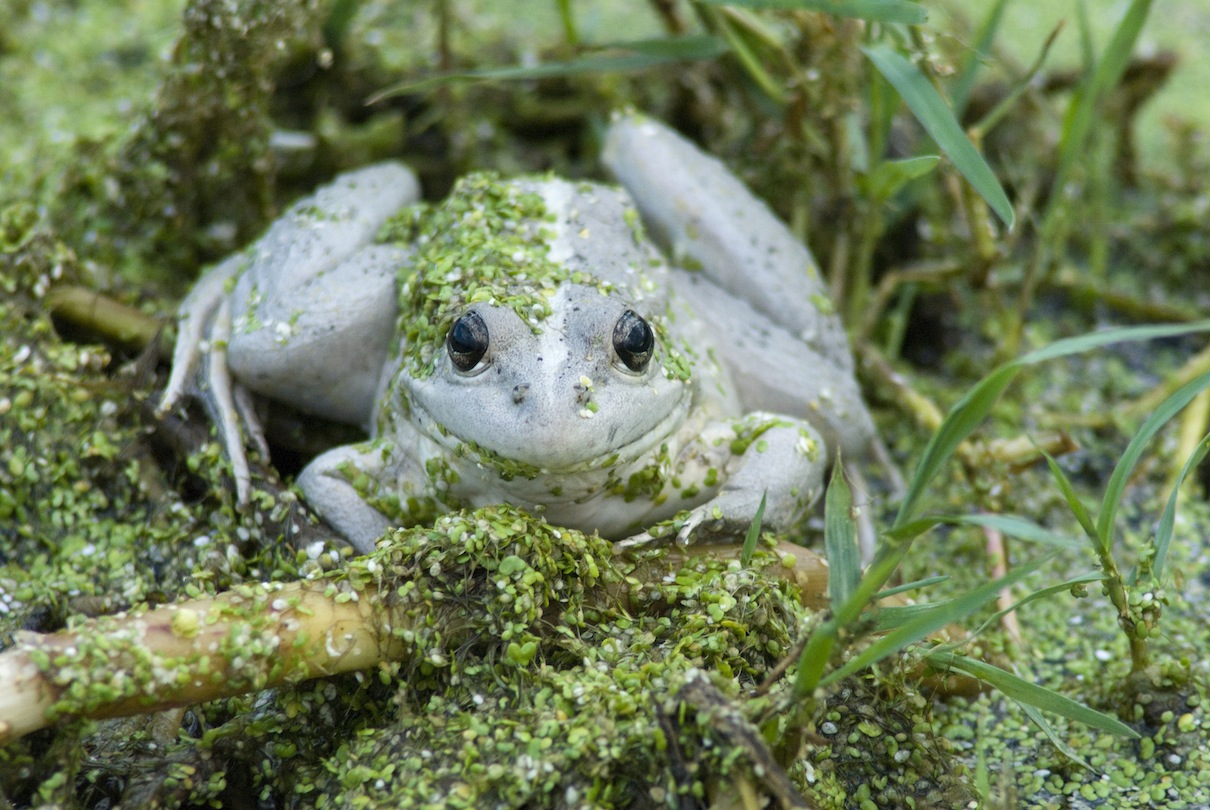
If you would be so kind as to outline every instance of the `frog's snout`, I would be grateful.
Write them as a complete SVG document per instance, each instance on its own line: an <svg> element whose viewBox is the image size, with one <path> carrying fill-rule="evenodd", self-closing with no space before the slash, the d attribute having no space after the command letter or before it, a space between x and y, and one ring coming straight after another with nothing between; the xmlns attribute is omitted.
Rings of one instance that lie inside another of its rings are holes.
<svg viewBox="0 0 1210 810"><path fill-rule="evenodd" d="M528 410L544 407L540 398L531 397L534 387L531 382L523 382L513 385L511 392L511 398L514 405L518 406L529 405ZM577 408L583 405L591 396L591 389L585 387L578 382L571 386L573 394L572 403ZM555 402L546 403L546 407L555 407Z"/></svg>

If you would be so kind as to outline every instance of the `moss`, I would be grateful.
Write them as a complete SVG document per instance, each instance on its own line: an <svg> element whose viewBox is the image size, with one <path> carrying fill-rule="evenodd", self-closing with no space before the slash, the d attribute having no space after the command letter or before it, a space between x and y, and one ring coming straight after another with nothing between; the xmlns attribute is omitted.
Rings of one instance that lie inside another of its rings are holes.
<svg viewBox="0 0 1210 810"><path fill-rule="evenodd" d="M572 279L570 270L547 259L546 241L549 234L542 225L548 215L541 197L491 173L476 173L458 181L449 197L437 206L419 205L404 210L385 225L380 239L416 246L416 251L400 282L400 332L410 377L423 378L431 374L451 324L471 303L488 303L508 307L536 331L551 312L549 300L564 282L596 283L592 278Z"/></svg>
<svg viewBox="0 0 1210 810"><path fill-rule="evenodd" d="M385 673L389 687L367 687L399 714L385 725L357 724L320 758L299 756L286 767L282 761L267 788L287 789L314 806L338 806L355 800L362 806L453 806L594 804L602 807L664 804L730 772L749 772L754 764L710 743L711 727L688 722L669 740L665 718L676 715L676 693L699 668L728 674L713 681L727 695L735 699L789 650L804 614L794 593L758 571L775 560L763 557L757 570L711 561L690 564L662 582L640 584L628 579L636 563L618 564L606 542L533 520L507 506L445 516L431 529L398 532L373 555L350 566L347 576L356 580L371 566L381 587L388 587L396 609L408 615L432 617L419 628L400 635L408 651L404 663ZM281 751L280 741L297 733L292 723L254 740L265 750ZM678 783L669 756L675 750L697 775ZM628 597L619 588L629 581Z"/></svg>

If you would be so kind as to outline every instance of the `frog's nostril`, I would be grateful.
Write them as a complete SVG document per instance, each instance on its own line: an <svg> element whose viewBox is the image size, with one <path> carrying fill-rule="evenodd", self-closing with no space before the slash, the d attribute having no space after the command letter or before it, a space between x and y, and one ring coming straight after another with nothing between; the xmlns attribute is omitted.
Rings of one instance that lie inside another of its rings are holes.
<svg viewBox="0 0 1210 810"><path fill-rule="evenodd" d="M513 400L515 404L519 404L524 401L530 388L530 383L520 383L513 387Z"/></svg>

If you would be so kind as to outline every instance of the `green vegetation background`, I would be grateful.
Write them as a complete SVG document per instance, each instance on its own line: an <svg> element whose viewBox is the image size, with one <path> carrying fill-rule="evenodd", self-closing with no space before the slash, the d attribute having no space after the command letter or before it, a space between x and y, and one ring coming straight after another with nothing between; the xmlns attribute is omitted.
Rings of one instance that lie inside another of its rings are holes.
<svg viewBox="0 0 1210 810"><path fill-rule="evenodd" d="M1015 237L989 224L995 249L980 253L978 203L962 202L959 175L946 166L877 201L837 158L838 131L869 123L871 72L856 50L862 31L814 16L806 23L762 15L772 41L811 31L819 47L792 51L803 74L828 69L805 111L777 103L734 55L643 71L406 89L368 109L366 97L446 67L463 70L571 60L570 41L617 42L666 34L655 4L575 4L573 37L552 2L460 4L362 2L15 2L0 7L0 554L0 645L22 629L52 631L77 618L265 579L289 579L342 565L342 554L313 536L282 546L279 527L234 512L213 444L186 458L146 435L140 403L161 379L143 322L96 324L52 292L69 286L101 292L164 324L198 269L251 239L285 202L336 171L389 155L408 158L437 197L458 174L475 167L594 175L592 148L610 106L630 102L691 130L766 196L831 268L854 256L881 272L938 270L907 285L868 330L849 313L849 326L909 380L911 392L867 367L867 383L895 460L910 471L930 434L912 391L946 407L1007 356L1110 324L1192 319L1205 309L1207 180L1205 39L1210 18L1194 1L1153 10L1137 47L1146 103L1103 107L1079 179L1088 193L1075 199L1033 295L1025 295L1039 211L1023 202ZM816 806L950 806L967 799L986 807L1146 806L1195 807L1210 804L1204 704L1209 515L1197 477L1188 480L1172 548L1146 689L1132 682L1127 639L1095 584L1082 599L1064 590L1022 608L1020 639L996 629L981 636L979 653L1027 678L1127 721L1142 737L1127 740L1052 716L1049 737L1018 704L996 691L932 701L913 685L911 654L830 687L810 718L811 732L790 775ZM198 711L180 732L139 725L68 724L0 750L0 798L20 807L45 802L92 806L114 798L149 797L165 806L246 805L249 794L285 804L399 804L409 753L448 744L390 688L399 670L386 670L378 687L347 677L267 697L225 701ZM1203 347L1194 337L1083 354L1032 369L1008 391L970 455L950 465L929 494L929 507L958 513L1010 511L1074 539L1081 529L1045 464L1015 465L993 440L1064 435L1080 448L1061 460L1077 491L1091 504L1145 413L1140 403ZM993 105L1035 59L1058 17L1068 20L1039 76L1055 80L1053 94L1020 100L983 144L1013 198L1044 204L1071 79L1084 59L1075 4L1010 2L979 88ZM1122 503L1117 553L1125 570L1138 564L1188 447L1176 424L1153 441ZM984 532L957 526L919 539L902 565L902 580L950 577L926 595L933 601L968 592L990 578ZM939 68L961 68L991 0L936 10L919 38L884 35L900 49L927 50ZM1098 568L1092 553L1067 549L1019 587L1017 598ZM588 773L575 796L548 787L545 804L635 803L635 795L599 793L602 775ZM1124 11L1118 4L1088 4L1090 51L1103 48ZM902 109L889 139L900 157L929 151ZM1115 169L1124 122L1136 138L1132 178ZM263 513L290 523L296 508L288 492L262 503ZM880 490L864 507L886 529L896 505ZM450 8L449 51L443 54L437 8ZM785 653L790 631L780 626L768 654ZM1016 564L1039 556L1025 544L1010 547ZM1177 54L1170 76L1155 50Z"/></svg>

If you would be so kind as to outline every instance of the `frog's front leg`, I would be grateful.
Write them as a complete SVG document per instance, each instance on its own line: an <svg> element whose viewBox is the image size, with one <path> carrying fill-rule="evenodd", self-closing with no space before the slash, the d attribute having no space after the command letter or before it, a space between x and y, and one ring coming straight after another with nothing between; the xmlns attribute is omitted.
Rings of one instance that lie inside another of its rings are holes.
<svg viewBox="0 0 1210 810"><path fill-rule="evenodd" d="M808 422L757 411L734 421L710 424L688 443L676 458L673 479L681 494L699 489L716 493L679 520L676 539L679 544L733 542L743 537L755 518L763 499L765 503L761 524L764 529L783 534L803 519L822 491L827 459L821 436ZM656 538L647 531L615 544L619 550L651 542Z"/></svg>
<svg viewBox="0 0 1210 810"><path fill-rule="evenodd" d="M344 537L361 553L372 551L385 530L393 526L408 526L430 522L442 513L468 505L451 490L460 478L446 460L444 449L406 419L393 418L394 414L379 425L381 435L366 442L334 448L316 457L302 470L296 481L306 500L338 534Z"/></svg>
<svg viewBox="0 0 1210 810"><path fill-rule="evenodd" d="M389 462L381 447L373 442L334 448L313 459L299 475L296 481L308 504L319 513L327 524L350 542L359 553L367 553L373 550L376 540L392 525L387 517L368 501L364 486L359 487L359 482L375 482L383 479ZM419 475L419 469L413 471L414 477Z"/></svg>

